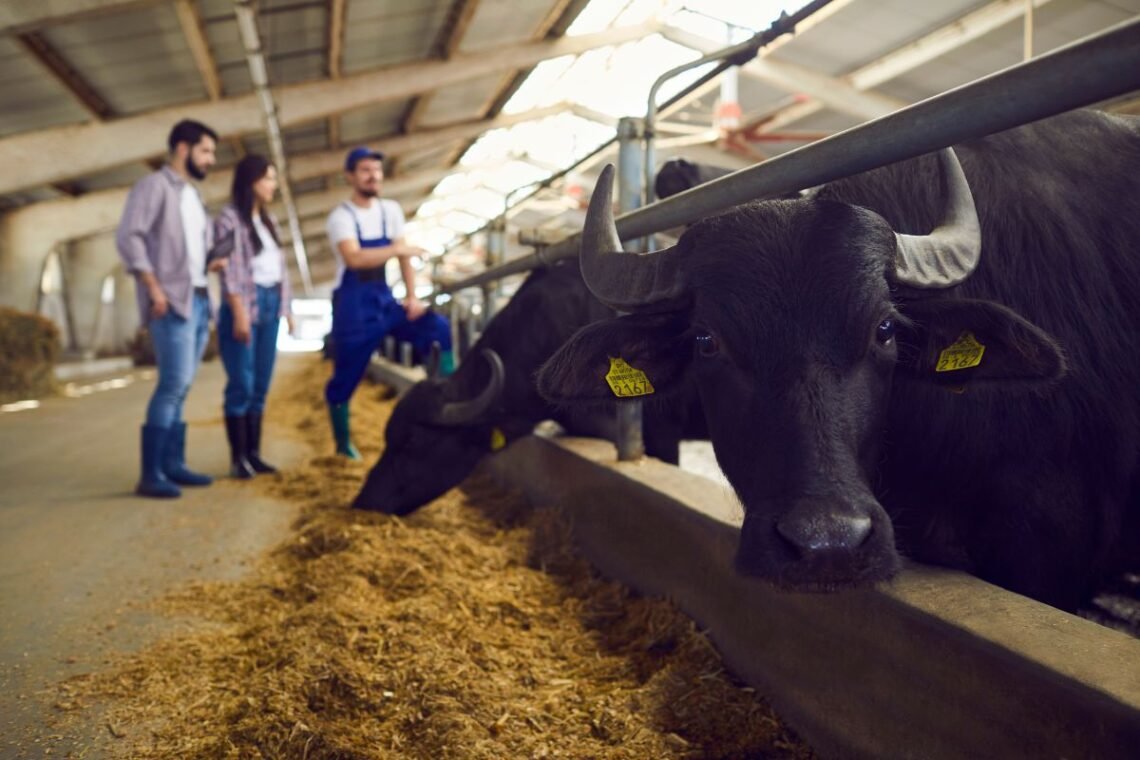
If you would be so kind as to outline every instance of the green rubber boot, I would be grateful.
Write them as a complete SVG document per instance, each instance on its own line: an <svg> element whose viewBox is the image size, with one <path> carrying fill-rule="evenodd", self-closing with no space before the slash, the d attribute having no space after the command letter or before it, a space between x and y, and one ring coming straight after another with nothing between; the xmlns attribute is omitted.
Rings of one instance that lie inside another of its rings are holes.
<svg viewBox="0 0 1140 760"><path fill-rule="evenodd" d="M440 353L439 375L442 377L447 377L454 373L455 369L454 353L450 350L445 350Z"/></svg>
<svg viewBox="0 0 1140 760"><path fill-rule="evenodd" d="M354 460L360 460L361 456L351 442L350 431L350 419L349 404L347 403L329 405L330 418L335 441L337 453Z"/></svg>

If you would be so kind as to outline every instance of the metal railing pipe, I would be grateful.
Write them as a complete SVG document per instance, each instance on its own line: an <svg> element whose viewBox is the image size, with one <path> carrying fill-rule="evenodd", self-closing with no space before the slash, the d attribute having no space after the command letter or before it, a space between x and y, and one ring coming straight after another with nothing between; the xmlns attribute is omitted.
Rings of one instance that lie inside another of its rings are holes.
<svg viewBox="0 0 1140 760"><path fill-rule="evenodd" d="M794 33L797 25L829 4L832 0L813 0L790 16L784 13L765 30L760 31L747 40L703 56L670 69L657 78L651 86L647 99L647 109L644 124L645 155L644 166L644 182L642 188L643 205L652 201L652 172L654 167L653 142L656 136L656 119L658 108L656 101L658 90L669 80L689 70L710 63L718 63L711 73L718 75L730 67L743 65L757 56L762 48L783 35Z"/></svg>
<svg viewBox="0 0 1140 760"><path fill-rule="evenodd" d="M615 222L622 241L648 235L692 222L737 204L819 185L1092 104L1140 89L1140 19L1130 19L1060 48L894 112L618 217ZM534 253L449 286L455 290L578 256L579 233Z"/></svg>

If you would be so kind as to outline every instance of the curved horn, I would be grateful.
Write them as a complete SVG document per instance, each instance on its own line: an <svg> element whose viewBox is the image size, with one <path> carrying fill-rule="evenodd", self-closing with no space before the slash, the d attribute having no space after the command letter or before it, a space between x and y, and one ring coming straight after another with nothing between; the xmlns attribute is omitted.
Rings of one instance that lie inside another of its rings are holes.
<svg viewBox="0 0 1140 760"><path fill-rule="evenodd" d="M436 424L447 426L462 426L474 421L498 400L503 390L505 373L503 362L494 350L485 348L480 353L490 366L491 376L488 383L475 398L458 402L448 402L443 405L435 419Z"/></svg>
<svg viewBox="0 0 1140 760"><path fill-rule="evenodd" d="M662 311L672 308L686 295L679 271L679 252L676 246L645 254L623 252L613 216L612 201L614 168L611 163L602 171L591 198L581 242L580 265L584 280L595 297L612 308L628 312Z"/></svg>
<svg viewBox="0 0 1140 760"><path fill-rule="evenodd" d="M968 278L979 262L981 246L981 232L973 197L960 164L951 147L938 152L945 203L943 219L929 235L920 236L896 233L896 267L895 278L899 283L917 288L936 289L952 287Z"/></svg>

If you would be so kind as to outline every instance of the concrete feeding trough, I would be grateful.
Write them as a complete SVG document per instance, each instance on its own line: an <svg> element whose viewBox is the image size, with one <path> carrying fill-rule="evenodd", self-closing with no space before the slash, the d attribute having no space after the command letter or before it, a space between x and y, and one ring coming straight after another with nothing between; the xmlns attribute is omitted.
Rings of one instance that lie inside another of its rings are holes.
<svg viewBox="0 0 1140 760"><path fill-rule="evenodd" d="M374 354L366 371L368 378L374 382L381 383L393 389L397 394L401 394L413 385L422 380L426 379L426 373L422 366L405 366L394 361L389 360L378 354Z"/></svg>
<svg viewBox="0 0 1140 760"><path fill-rule="evenodd" d="M735 673L760 691L798 732L825 757L888 758L1134 758L1140 745L1140 640L999 588L960 572L912 564L893 582L876 589L822 595L785 593L735 574L731 565L743 512L730 489L651 458L633 463L616 463L612 444L601 440L531 437L521 439L488 461L486 468L497 481L522 490L534 504L564 507L583 553L604 573L648 594L669 596L706 629Z"/></svg>

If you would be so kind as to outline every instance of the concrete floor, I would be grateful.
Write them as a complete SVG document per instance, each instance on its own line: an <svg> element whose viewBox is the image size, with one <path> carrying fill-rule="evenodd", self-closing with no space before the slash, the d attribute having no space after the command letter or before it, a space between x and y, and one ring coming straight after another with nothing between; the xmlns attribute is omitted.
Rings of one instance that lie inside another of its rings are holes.
<svg viewBox="0 0 1140 760"><path fill-rule="evenodd" d="M107 387L79 398L48 398L36 409L0 414L0 647L0 758L41 757L49 745L59 757L78 747L96 747L86 757L103 756L97 745L110 739L105 725L83 726L81 735L52 738L58 714L50 705L57 681L96 668L110 652L131 650L145 644L171 625L146 613L139 605L191 580L223 579L238 576L247 562L285 537L296 508L257 494L245 484L224 479L205 489L186 489L182 499L164 501L140 499L131 493L138 476L139 425L154 384L153 372L132 372L127 387ZM189 465L219 478L228 471L228 453L220 405L225 373L217 361L204 364L186 402ZM267 460L283 466L302 458L303 445L267 427L262 448ZM299 365L295 358L282 354L276 382Z"/></svg>

